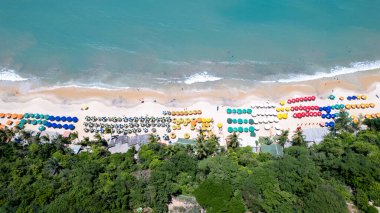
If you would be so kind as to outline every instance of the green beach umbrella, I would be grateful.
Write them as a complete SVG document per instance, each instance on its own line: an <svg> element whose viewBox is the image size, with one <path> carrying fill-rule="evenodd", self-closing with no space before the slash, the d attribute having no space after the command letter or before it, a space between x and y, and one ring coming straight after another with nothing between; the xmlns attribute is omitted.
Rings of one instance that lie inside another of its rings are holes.
<svg viewBox="0 0 380 213"><path fill-rule="evenodd" d="M243 114L246 114L248 112L246 111L248 110L244 109L242 110Z"/></svg>
<svg viewBox="0 0 380 213"><path fill-rule="evenodd" d="M244 129L244 132L248 132L249 130L246 126Z"/></svg>
<svg viewBox="0 0 380 213"><path fill-rule="evenodd" d="M242 119L238 119L238 124L242 124L243 122L243 120Z"/></svg>
<svg viewBox="0 0 380 213"><path fill-rule="evenodd" d="M25 124L27 121L24 119L23 118L20 122L21 124Z"/></svg>
<svg viewBox="0 0 380 213"><path fill-rule="evenodd" d="M254 120L253 119L249 119L249 124L252 125L254 124Z"/></svg>
<svg viewBox="0 0 380 213"><path fill-rule="evenodd" d="M247 109L247 114L251 114L252 113L252 109L248 108L250 109Z"/></svg>
<svg viewBox="0 0 380 213"><path fill-rule="evenodd" d="M31 123L32 125L36 125L37 123L37 121L36 120L32 120Z"/></svg>
<svg viewBox="0 0 380 213"><path fill-rule="evenodd" d="M24 126L24 125L20 123L19 125L18 125L21 130Z"/></svg>
<svg viewBox="0 0 380 213"><path fill-rule="evenodd" d="M234 132L237 132L238 130L235 126L233 129Z"/></svg>
<svg viewBox="0 0 380 213"><path fill-rule="evenodd" d="M329 99L334 100L335 98L335 96L334 95L330 95L329 98Z"/></svg>
<svg viewBox="0 0 380 213"><path fill-rule="evenodd" d="M336 104L335 107L336 109L340 109L341 104L340 106L340 104Z"/></svg>
<svg viewBox="0 0 380 213"><path fill-rule="evenodd" d="M45 125L49 122L45 120L41 123L44 125Z"/></svg>
<svg viewBox="0 0 380 213"><path fill-rule="evenodd" d="M230 124L232 123L232 119L231 118L227 118L227 123Z"/></svg>
<svg viewBox="0 0 380 213"><path fill-rule="evenodd" d="M23 116L23 118L29 118L30 117L29 113L25 113Z"/></svg>
<svg viewBox="0 0 380 213"><path fill-rule="evenodd" d="M251 132L250 135L252 137L256 137L256 133L255 132Z"/></svg>
<svg viewBox="0 0 380 213"><path fill-rule="evenodd" d="M44 131L46 128L44 126L40 126L39 129L39 131Z"/></svg>
<svg viewBox="0 0 380 213"><path fill-rule="evenodd" d="M238 127L238 130L241 134L243 131L243 127Z"/></svg>
<svg viewBox="0 0 380 213"><path fill-rule="evenodd" d="M42 120L37 120L38 125L39 124L42 124Z"/></svg>
<svg viewBox="0 0 380 213"><path fill-rule="evenodd" d="M36 119L40 119L40 114L36 113L35 116Z"/></svg>
<svg viewBox="0 0 380 213"><path fill-rule="evenodd" d="M228 132L231 133L233 132L233 128L232 127L228 127Z"/></svg>
<svg viewBox="0 0 380 213"><path fill-rule="evenodd" d="M233 111L229 108L227 108L227 114L231 114L232 112Z"/></svg>
<svg viewBox="0 0 380 213"><path fill-rule="evenodd" d="M246 124L248 123L248 119L244 119L243 123L244 121L244 124Z"/></svg>
<svg viewBox="0 0 380 213"><path fill-rule="evenodd" d="M254 127L252 126L250 126L249 129L250 132L254 132Z"/></svg>
<svg viewBox="0 0 380 213"><path fill-rule="evenodd" d="M44 117L45 120L49 119L49 116L51 115L45 114Z"/></svg>
<svg viewBox="0 0 380 213"><path fill-rule="evenodd" d="M331 105L331 109L335 109L335 105Z"/></svg>
<svg viewBox="0 0 380 213"><path fill-rule="evenodd" d="M236 114L236 109L233 109L232 112L234 114Z"/></svg>
<svg viewBox="0 0 380 213"><path fill-rule="evenodd" d="M30 118L34 118L36 116L34 114L30 114Z"/></svg>
<svg viewBox="0 0 380 213"><path fill-rule="evenodd" d="M232 120L235 125L237 123L237 119L234 119Z"/></svg>
<svg viewBox="0 0 380 213"><path fill-rule="evenodd" d="M242 109L237 109L237 113L240 114L242 114Z"/></svg>

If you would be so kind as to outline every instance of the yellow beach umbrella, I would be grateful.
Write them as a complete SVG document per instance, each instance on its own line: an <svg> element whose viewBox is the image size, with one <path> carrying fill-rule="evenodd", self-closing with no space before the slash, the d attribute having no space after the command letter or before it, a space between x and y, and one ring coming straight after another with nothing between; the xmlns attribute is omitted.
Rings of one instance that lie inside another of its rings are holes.
<svg viewBox="0 0 380 213"><path fill-rule="evenodd" d="M367 98L367 96L366 95L362 95L361 99L364 100L368 99Z"/></svg>
<svg viewBox="0 0 380 213"><path fill-rule="evenodd" d="M364 104L362 104L360 105L362 109L365 109L366 107L366 105Z"/></svg>
<svg viewBox="0 0 380 213"><path fill-rule="evenodd" d="M222 123L218 123L217 126L218 128L222 128L223 126L223 124Z"/></svg>
<svg viewBox="0 0 380 213"><path fill-rule="evenodd" d="M185 133L184 136L185 139L189 139L190 138L190 134L189 133Z"/></svg>
<svg viewBox="0 0 380 213"><path fill-rule="evenodd" d="M285 105L285 101L284 100L280 100L280 105L283 106Z"/></svg>
<svg viewBox="0 0 380 213"><path fill-rule="evenodd" d="M359 122L358 118L354 118L353 121L354 124L358 124Z"/></svg>
<svg viewBox="0 0 380 213"><path fill-rule="evenodd" d="M377 117L376 114L372 114L371 116L372 118L376 118Z"/></svg>
<svg viewBox="0 0 380 213"><path fill-rule="evenodd" d="M377 118L380 118L380 113L378 113L376 114Z"/></svg>
<svg viewBox="0 0 380 213"><path fill-rule="evenodd" d="M342 101L345 99L343 98L345 97L341 96L338 98Z"/></svg>
<svg viewBox="0 0 380 213"><path fill-rule="evenodd" d="M286 111L290 111L291 109L291 107L286 107L285 109Z"/></svg>
<svg viewBox="0 0 380 213"><path fill-rule="evenodd" d="M352 109L356 109L356 104L352 104L351 107Z"/></svg>
<svg viewBox="0 0 380 213"><path fill-rule="evenodd" d="M369 119L370 117L371 119L371 115L370 114L366 114L365 117Z"/></svg>
<svg viewBox="0 0 380 213"><path fill-rule="evenodd" d="M173 139L177 138L176 137L176 134L174 133L170 133L170 137Z"/></svg>
<svg viewBox="0 0 380 213"><path fill-rule="evenodd" d="M350 108L351 110L351 105L350 104L346 104L345 107L345 108L349 110Z"/></svg>
<svg viewBox="0 0 380 213"><path fill-rule="evenodd" d="M277 116L279 120L280 119L281 121L282 117L282 114L280 112Z"/></svg>
<svg viewBox="0 0 380 213"><path fill-rule="evenodd" d="M175 126L174 124L172 127L173 130L176 130L177 128L176 124Z"/></svg>
<svg viewBox="0 0 380 213"><path fill-rule="evenodd" d="M190 128L192 131L195 130L195 126L191 126Z"/></svg>
<svg viewBox="0 0 380 213"><path fill-rule="evenodd" d="M288 117L288 114L286 112L285 115L284 113L282 117L285 119L289 118Z"/></svg>
<svg viewBox="0 0 380 213"><path fill-rule="evenodd" d="M181 130L181 126L179 125L177 125L177 130Z"/></svg>
<svg viewBox="0 0 380 213"><path fill-rule="evenodd" d="M373 108L375 107L375 104L374 103L370 103L370 107Z"/></svg>
<svg viewBox="0 0 380 213"><path fill-rule="evenodd" d="M281 111L281 108L277 107L279 108L276 108L276 111L279 112Z"/></svg>

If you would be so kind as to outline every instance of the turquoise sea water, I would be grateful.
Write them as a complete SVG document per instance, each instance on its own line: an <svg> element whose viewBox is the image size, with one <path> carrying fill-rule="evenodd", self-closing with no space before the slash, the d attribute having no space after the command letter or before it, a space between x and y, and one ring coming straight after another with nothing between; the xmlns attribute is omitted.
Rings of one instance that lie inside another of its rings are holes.
<svg viewBox="0 0 380 213"><path fill-rule="evenodd" d="M64 0L0 0L0 79L10 81L23 80L45 86L54 85L72 85L114 87L150 87L157 88L175 84L193 84L201 86L209 82L215 83L231 79L254 83L269 81L279 81L284 82L302 80L353 72L380 67L380 0L374 0L233 0L193 0L189 1L171 0Z"/></svg>

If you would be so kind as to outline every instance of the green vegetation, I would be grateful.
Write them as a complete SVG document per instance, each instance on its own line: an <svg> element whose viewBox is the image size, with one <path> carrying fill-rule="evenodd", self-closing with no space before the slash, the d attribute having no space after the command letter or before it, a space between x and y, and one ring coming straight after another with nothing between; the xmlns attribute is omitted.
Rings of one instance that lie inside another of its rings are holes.
<svg viewBox="0 0 380 213"><path fill-rule="evenodd" d="M307 146L301 131L297 131L291 141L293 146L285 149L283 158L276 158L266 153L254 154L251 147L239 147L239 135L233 134L227 138L228 149L219 146L219 138L212 136L206 139L200 135L196 140L195 146L172 145L168 146L157 143L157 137L151 136L148 144L142 146L137 154L134 148L123 154L110 154L106 148L107 142L98 134L93 141L87 138L79 142L76 132L68 138L59 137L53 138L36 136L23 130L0 130L0 212L141 212L148 210L155 212L168 212L168 205L173 197L182 196L195 197L200 206L211 212L348 212L346 202L351 202L363 212L377 212L372 204L380 206L380 121L376 119L363 121L370 128L361 131L346 124L346 118L341 118L338 131L330 132L319 145ZM91 146L91 152L85 152L75 155L67 148L67 144L77 141L83 145ZM263 138L263 143L275 142L284 145L288 140L288 132L284 132L280 137L271 139Z"/></svg>

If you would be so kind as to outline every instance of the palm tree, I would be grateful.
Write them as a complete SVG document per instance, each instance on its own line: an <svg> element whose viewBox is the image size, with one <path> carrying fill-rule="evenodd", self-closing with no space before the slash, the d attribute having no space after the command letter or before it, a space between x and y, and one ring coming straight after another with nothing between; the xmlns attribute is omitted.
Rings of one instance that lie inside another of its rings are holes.
<svg viewBox="0 0 380 213"><path fill-rule="evenodd" d="M110 134L110 138L112 138L112 136L113 132L111 128L107 127L106 127L104 132L107 134Z"/></svg>
<svg viewBox="0 0 380 213"><path fill-rule="evenodd" d="M89 137L84 137L83 140L80 141L81 145L86 146L91 143L90 142L90 141Z"/></svg>
<svg viewBox="0 0 380 213"><path fill-rule="evenodd" d="M289 130L282 130L281 134L279 135L277 139L279 144L284 148L285 143L288 141L289 134Z"/></svg>
<svg viewBox="0 0 380 213"><path fill-rule="evenodd" d="M10 142L10 140L14 137L15 133L10 129L8 127L4 127L6 128L0 130L0 140L3 142Z"/></svg>
<svg viewBox="0 0 380 213"><path fill-rule="evenodd" d="M301 129L297 129L295 133L292 137L292 144L296 146L306 146L305 136L303 135L303 131Z"/></svg>
<svg viewBox="0 0 380 213"><path fill-rule="evenodd" d="M73 141L78 139L78 132L77 131L75 132L71 132L69 136L70 142L74 142Z"/></svg>
<svg viewBox="0 0 380 213"><path fill-rule="evenodd" d="M50 138L49 135L46 134L40 137L41 141L48 142L50 142Z"/></svg>
<svg viewBox="0 0 380 213"><path fill-rule="evenodd" d="M232 148L234 151L238 146L239 148L240 143L239 145L239 136L235 133L237 132L233 132L233 134L230 134L227 138L226 143L227 141L227 146L228 148Z"/></svg>
<svg viewBox="0 0 380 213"><path fill-rule="evenodd" d="M158 143L159 141L159 137L158 136L154 134L150 134L148 138L148 142L151 143Z"/></svg>
<svg viewBox="0 0 380 213"><path fill-rule="evenodd" d="M49 172L51 175L55 175L59 173L63 168L61 164L60 163L57 158L53 157L48 160L47 165L46 167Z"/></svg>
<svg viewBox="0 0 380 213"><path fill-rule="evenodd" d="M344 109L340 110L338 118L335 121L335 129L339 131L343 131L354 132L354 129L352 125L351 126L351 121L349 116L348 115Z"/></svg>

